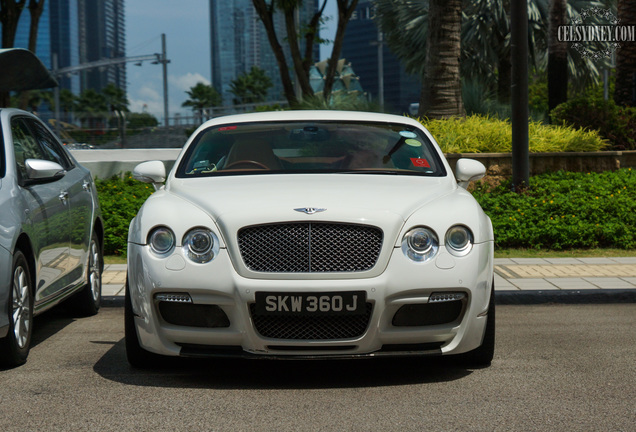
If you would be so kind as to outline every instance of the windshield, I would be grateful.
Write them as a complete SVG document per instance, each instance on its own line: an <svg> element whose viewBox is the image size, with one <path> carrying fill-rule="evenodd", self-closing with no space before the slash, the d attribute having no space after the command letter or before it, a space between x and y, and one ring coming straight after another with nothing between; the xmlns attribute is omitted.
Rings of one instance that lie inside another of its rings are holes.
<svg viewBox="0 0 636 432"><path fill-rule="evenodd" d="M216 126L200 132L188 148L175 174L180 178L240 174L341 172L352 173L407 174L433 176L445 176L446 172L432 144L422 132L412 126L400 124L345 122L302 122L241 123Z"/></svg>

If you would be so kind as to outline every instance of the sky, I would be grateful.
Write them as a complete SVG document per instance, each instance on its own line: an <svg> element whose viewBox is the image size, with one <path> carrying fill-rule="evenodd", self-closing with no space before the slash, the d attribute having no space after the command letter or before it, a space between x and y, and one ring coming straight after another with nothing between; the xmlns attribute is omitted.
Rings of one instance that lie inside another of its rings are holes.
<svg viewBox="0 0 636 432"><path fill-rule="evenodd" d="M126 12L126 57L154 54L161 52L161 33L166 34L167 58L171 61L168 65L168 94L169 118L178 113L188 116L192 112L180 105L188 98L186 91L200 82L211 84L209 17L209 0L127 0L125 4ZM161 65L153 65L149 62L144 62L141 67L131 63L127 63L127 73L129 108L133 113L147 111L163 122L163 82ZM335 1L329 0L327 15L335 16Z"/></svg>

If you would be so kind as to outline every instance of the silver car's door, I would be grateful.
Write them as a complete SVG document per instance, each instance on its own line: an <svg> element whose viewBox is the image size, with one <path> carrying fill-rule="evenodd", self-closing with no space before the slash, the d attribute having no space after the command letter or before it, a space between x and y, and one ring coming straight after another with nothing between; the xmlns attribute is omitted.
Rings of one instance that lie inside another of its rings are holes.
<svg viewBox="0 0 636 432"><path fill-rule="evenodd" d="M33 127L36 136L45 152L49 153L50 157L64 167L67 171L64 178L65 188L68 193L68 201L70 214L68 220L70 245L68 267L69 272L66 281L70 285L80 282L84 276L88 259L88 251L92 229L92 217L94 210L94 201L90 172L72 161L60 143L44 125L34 122Z"/></svg>
<svg viewBox="0 0 636 432"><path fill-rule="evenodd" d="M36 272L34 276L36 308L49 299L56 298L65 287L65 276L69 273L70 227L69 221L70 211L68 185L64 178L54 181L32 184L28 184L28 176L25 162L27 159L52 160L41 147L33 131L32 124L36 121L27 117L14 117L11 122L11 127L16 166L18 174L21 194L25 202L28 223L22 226L31 240L36 263Z"/></svg>

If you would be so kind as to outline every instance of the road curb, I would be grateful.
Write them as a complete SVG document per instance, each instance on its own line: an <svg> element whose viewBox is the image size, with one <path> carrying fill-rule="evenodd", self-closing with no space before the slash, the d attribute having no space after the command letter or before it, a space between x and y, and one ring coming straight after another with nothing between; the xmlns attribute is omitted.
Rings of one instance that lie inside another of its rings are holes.
<svg viewBox="0 0 636 432"><path fill-rule="evenodd" d="M495 296L495 304L514 305L527 305L553 303L562 304L583 304L632 303L636 303L636 290L632 289L602 289L597 290L547 290L525 291L496 291Z"/></svg>

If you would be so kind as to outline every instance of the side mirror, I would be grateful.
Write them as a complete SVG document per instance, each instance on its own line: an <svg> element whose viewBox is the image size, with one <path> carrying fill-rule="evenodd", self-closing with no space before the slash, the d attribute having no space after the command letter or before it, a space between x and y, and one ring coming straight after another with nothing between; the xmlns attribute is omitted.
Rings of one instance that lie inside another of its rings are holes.
<svg viewBox="0 0 636 432"><path fill-rule="evenodd" d="M29 185L56 181L63 177L66 173L63 167L58 163L50 161L37 159L27 159L25 162L25 166L27 177L25 180L25 184Z"/></svg>
<svg viewBox="0 0 636 432"><path fill-rule="evenodd" d="M478 180L484 177L486 173L486 167L480 162L473 159L462 158L457 161L456 168L456 178L460 187L466 189L470 182Z"/></svg>
<svg viewBox="0 0 636 432"><path fill-rule="evenodd" d="M165 166L164 166L163 162L155 160L156 161L149 161L138 164L133 171L133 178L141 182L153 184L156 190L165 182L166 176Z"/></svg>

